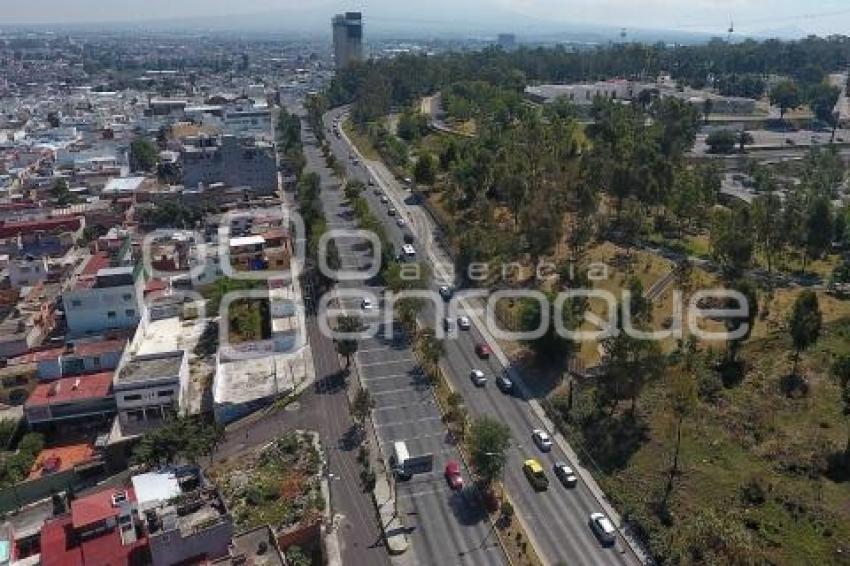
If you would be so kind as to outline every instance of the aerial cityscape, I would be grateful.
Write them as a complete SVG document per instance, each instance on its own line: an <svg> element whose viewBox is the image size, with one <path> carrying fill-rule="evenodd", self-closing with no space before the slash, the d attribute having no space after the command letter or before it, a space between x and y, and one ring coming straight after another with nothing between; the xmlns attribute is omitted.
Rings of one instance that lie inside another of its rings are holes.
<svg viewBox="0 0 850 566"><path fill-rule="evenodd" d="M850 35L850 10L842 0L807 6L788 0L721 2L574 0L361 3L246 0L242 6L186 0L130 5L79 0L37 0L0 7L0 544L0 566L143 565L437 566L450 565L850 565Z"/></svg>

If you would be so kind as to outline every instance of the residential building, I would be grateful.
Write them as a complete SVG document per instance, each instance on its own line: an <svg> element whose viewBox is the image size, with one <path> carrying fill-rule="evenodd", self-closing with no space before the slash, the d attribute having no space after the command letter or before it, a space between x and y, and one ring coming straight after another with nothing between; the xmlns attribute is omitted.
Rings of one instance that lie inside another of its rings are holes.
<svg viewBox="0 0 850 566"><path fill-rule="evenodd" d="M109 488L72 500L70 513L45 521L41 533L41 565L46 566L58 566L100 564L141 566L150 563L148 544L143 525L138 516L136 496L133 489Z"/></svg>
<svg viewBox="0 0 850 566"><path fill-rule="evenodd" d="M232 135L225 135L218 137L200 137L188 139L181 153L183 164L183 183L186 188L196 188L201 185L208 187L216 183L222 183L231 187L247 187L264 194L273 194L277 189L278 183L277 166L274 148L272 144L244 138L240 139Z"/></svg>
<svg viewBox="0 0 850 566"><path fill-rule="evenodd" d="M69 342L66 345L32 353L28 356L37 364L38 378L43 381L49 381L73 375L113 370L117 367L128 340L122 338L105 340Z"/></svg>
<svg viewBox="0 0 850 566"><path fill-rule="evenodd" d="M335 63L336 70L343 69L355 61L363 60L363 29L362 14L358 12L347 12L343 14L336 14L332 19L333 42Z"/></svg>
<svg viewBox="0 0 850 566"><path fill-rule="evenodd" d="M84 270L82 274L78 275L71 288L62 295L63 307L69 334L75 336L98 334L108 330L133 328L137 326L145 310L144 297L144 280L142 266L139 264L135 266L105 267L97 269L92 277L91 272L100 265Z"/></svg>
<svg viewBox="0 0 850 566"><path fill-rule="evenodd" d="M181 398L185 400L189 384L188 354L183 350L177 350L128 357L116 372L113 386L119 418L123 427L140 423L159 423L177 413L181 404Z"/></svg>
<svg viewBox="0 0 850 566"><path fill-rule="evenodd" d="M112 391L113 372L102 372L95 374L62 378L52 382L37 385L28 398L24 406L24 413L31 427L36 427L66 421L89 419L94 421L107 420L115 413L115 402Z"/></svg>
<svg viewBox="0 0 850 566"><path fill-rule="evenodd" d="M27 287L46 280L48 276L48 263L46 257L25 256L19 259L10 259L7 269L10 284L14 287Z"/></svg>

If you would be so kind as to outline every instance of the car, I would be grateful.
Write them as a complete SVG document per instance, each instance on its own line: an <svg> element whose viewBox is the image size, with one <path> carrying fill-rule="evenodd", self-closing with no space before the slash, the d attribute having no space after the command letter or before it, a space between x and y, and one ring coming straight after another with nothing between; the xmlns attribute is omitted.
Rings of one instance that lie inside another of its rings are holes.
<svg viewBox="0 0 850 566"><path fill-rule="evenodd" d="M374 309L374 305L370 298L364 298L361 302L361 309L364 310L372 310Z"/></svg>
<svg viewBox="0 0 850 566"><path fill-rule="evenodd" d="M549 481L541 464L535 459L526 459L523 464L523 471L532 487L537 491L544 491L548 489Z"/></svg>
<svg viewBox="0 0 850 566"><path fill-rule="evenodd" d="M385 195L381 195L380 200L381 203L384 204L388 203L389 201L388 197Z"/></svg>
<svg viewBox="0 0 850 566"><path fill-rule="evenodd" d="M389 208L387 212L389 216L393 217L396 216L397 212L394 208Z"/></svg>
<svg viewBox="0 0 850 566"><path fill-rule="evenodd" d="M439 287L438 291L441 297L444 301L448 301L452 298L453 294L453 288L444 285Z"/></svg>
<svg viewBox="0 0 850 566"><path fill-rule="evenodd" d="M463 488L463 478L460 471L460 467L457 461L451 460L446 463L444 474L449 487L454 490L459 490Z"/></svg>
<svg viewBox="0 0 850 566"><path fill-rule="evenodd" d="M578 480L576 475L570 466L563 462L556 462L553 466L553 471L555 475L565 487L572 488L576 486Z"/></svg>
<svg viewBox="0 0 850 566"><path fill-rule="evenodd" d="M590 514L588 521L591 529L602 544L606 546L610 546L614 544L616 540L616 530L612 522L602 513L596 512Z"/></svg>
<svg viewBox="0 0 850 566"><path fill-rule="evenodd" d="M532 433L532 438L534 442L542 452L549 452L552 447L552 441L548 433L540 429L534 429Z"/></svg>
<svg viewBox="0 0 850 566"><path fill-rule="evenodd" d="M445 331L450 333L453 329L453 324L452 320L448 318L444 318L443 321L443 326Z"/></svg>
<svg viewBox="0 0 850 566"><path fill-rule="evenodd" d="M383 193L379 187L374 187L373 192L374 195L379 196Z"/></svg>
<svg viewBox="0 0 850 566"><path fill-rule="evenodd" d="M470 319L466 316L459 316L457 320L458 326L460 329L465 330L469 330L471 327L471 323Z"/></svg>
<svg viewBox="0 0 850 566"><path fill-rule="evenodd" d="M374 187L375 185L374 181L371 179L369 179L368 182L368 186L370 187Z"/></svg>
<svg viewBox="0 0 850 566"><path fill-rule="evenodd" d="M402 227L406 226L406 222L403 218L399 217L396 221L397 226Z"/></svg>
<svg viewBox="0 0 850 566"><path fill-rule="evenodd" d="M354 166L360 165L358 164L360 163L359 159L355 158L352 162Z"/></svg>
<svg viewBox="0 0 850 566"><path fill-rule="evenodd" d="M475 347L475 352L478 357L482 359L488 359L492 352L491 348L487 344L483 343L478 343Z"/></svg>
<svg viewBox="0 0 850 566"><path fill-rule="evenodd" d="M513 391L514 385L511 379L503 374L496 377L496 384L499 389L504 393L510 393Z"/></svg>
<svg viewBox="0 0 850 566"><path fill-rule="evenodd" d="M486 385L487 379L485 375L482 371L477 369L473 369L470 373L470 378L473 383L474 384L479 387L482 387Z"/></svg>

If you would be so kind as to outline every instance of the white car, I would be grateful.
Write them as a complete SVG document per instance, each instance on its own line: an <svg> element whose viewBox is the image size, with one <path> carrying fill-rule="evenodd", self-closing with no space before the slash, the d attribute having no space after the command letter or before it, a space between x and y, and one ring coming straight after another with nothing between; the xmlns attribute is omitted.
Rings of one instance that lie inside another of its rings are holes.
<svg viewBox="0 0 850 566"><path fill-rule="evenodd" d="M386 195L382 195L380 198L380 202L383 204L385 204L389 202L389 200L387 196Z"/></svg>
<svg viewBox="0 0 850 566"><path fill-rule="evenodd" d="M604 514L596 512L589 515L589 524L594 533L601 543L606 546L609 546L614 544L616 540L616 530L612 522Z"/></svg>
<svg viewBox="0 0 850 566"><path fill-rule="evenodd" d="M397 226L402 227L406 226L406 222L403 218L399 217L396 221Z"/></svg>
<svg viewBox="0 0 850 566"><path fill-rule="evenodd" d="M364 298L361 303L361 309L367 311L372 310L375 308L373 303L372 302L369 298Z"/></svg>
<svg viewBox="0 0 850 566"><path fill-rule="evenodd" d="M556 476L566 488L571 488L577 486L578 479L572 468L563 462L556 462L553 466L553 470Z"/></svg>
<svg viewBox="0 0 850 566"><path fill-rule="evenodd" d="M459 316L457 320L458 326L460 329L465 330L469 330L471 327L471 323L470 319L466 316Z"/></svg>
<svg viewBox="0 0 850 566"><path fill-rule="evenodd" d="M541 429L534 429L532 433L532 438L535 443L541 451L546 452L550 451L552 447L552 441L548 434Z"/></svg>
<svg viewBox="0 0 850 566"><path fill-rule="evenodd" d="M470 378L473 383L477 386L482 387L486 385L487 379L482 371L477 369L473 369L470 373Z"/></svg>

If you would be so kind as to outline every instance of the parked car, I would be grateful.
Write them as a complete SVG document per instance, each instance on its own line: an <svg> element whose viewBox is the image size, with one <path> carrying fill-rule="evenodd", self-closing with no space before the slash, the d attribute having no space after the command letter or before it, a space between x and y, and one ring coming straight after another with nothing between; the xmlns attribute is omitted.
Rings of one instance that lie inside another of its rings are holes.
<svg viewBox="0 0 850 566"><path fill-rule="evenodd" d="M387 212L389 216L393 217L396 216L397 212L394 208L389 208Z"/></svg>
<svg viewBox="0 0 850 566"><path fill-rule="evenodd" d="M505 375L503 374L496 377L496 384L499 389L504 393L512 393L514 386L512 380Z"/></svg>
<svg viewBox="0 0 850 566"><path fill-rule="evenodd" d="M454 490L459 490L463 488L463 479L460 471L460 467L457 461L451 460L446 464L444 474L450 488Z"/></svg>
<svg viewBox="0 0 850 566"><path fill-rule="evenodd" d="M564 486L568 488L576 487L578 479L572 468L563 462L556 462L553 466L554 473Z"/></svg>
<svg viewBox="0 0 850 566"><path fill-rule="evenodd" d="M613 545L616 540L616 530L609 518L607 518L604 514L596 512L589 515L589 523L590 527L596 536L603 545L608 546Z"/></svg>
<svg viewBox="0 0 850 566"><path fill-rule="evenodd" d="M457 320L458 324L458 327L463 330L468 330L471 328L471 324L470 319L466 316L459 316Z"/></svg>
<svg viewBox="0 0 850 566"><path fill-rule="evenodd" d="M542 452L549 452L552 447L552 441L548 433L540 429L534 429L532 433L532 438L534 442Z"/></svg>
<svg viewBox="0 0 850 566"><path fill-rule="evenodd" d="M482 387L486 385L487 379L485 375L482 371L477 369L473 369L470 373L470 378L474 385L479 386L477 387Z"/></svg>
<svg viewBox="0 0 850 566"><path fill-rule="evenodd" d="M381 195L380 200L381 203L384 204L388 203L389 200L387 196L385 195Z"/></svg>
<svg viewBox="0 0 850 566"><path fill-rule="evenodd" d="M443 319L443 327L445 332L450 332L454 329L453 321L447 317Z"/></svg>
<svg viewBox="0 0 850 566"><path fill-rule="evenodd" d="M402 227L406 226L406 222L403 218L399 217L396 221L397 226Z"/></svg>
<svg viewBox="0 0 850 566"><path fill-rule="evenodd" d="M480 343L475 346L475 352L478 357L482 359L488 359L492 352L491 348L486 344Z"/></svg>
<svg viewBox="0 0 850 566"><path fill-rule="evenodd" d="M361 309L366 311L374 309L374 305L370 298L364 298L361 303Z"/></svg>
<svg viewBox="0 0 850 566"><path fill-rule="evenodd" d="M526 459L523 464L523 471L533 488L537 491L544 491L548 489L549 481L541 464L535 459Z"/></svg>

